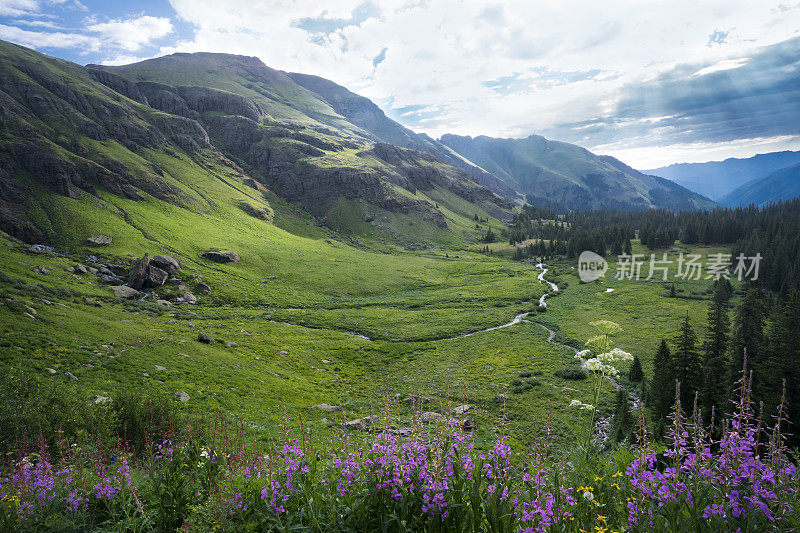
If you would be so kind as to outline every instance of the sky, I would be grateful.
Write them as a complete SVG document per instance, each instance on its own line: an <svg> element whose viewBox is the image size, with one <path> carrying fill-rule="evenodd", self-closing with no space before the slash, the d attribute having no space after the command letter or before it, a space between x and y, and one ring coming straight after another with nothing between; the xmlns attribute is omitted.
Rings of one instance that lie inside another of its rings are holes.
<svg viewBox="0 0 800 533"><path fill-rule="evenodd" d="M0 0L0 38L78 63L122 64L176 52L226 52L258 57L275 69L321 75L375 101L389 116L416 131L438 137L446 133L516 138L534 134L581 145L599 154L610 154L641 170L679 162L700 162L781 150L800 150L800 2L796 0L591 0L505 0L500 2L471 0L268 0L185 0L124 2L79 0Z"/></svg>

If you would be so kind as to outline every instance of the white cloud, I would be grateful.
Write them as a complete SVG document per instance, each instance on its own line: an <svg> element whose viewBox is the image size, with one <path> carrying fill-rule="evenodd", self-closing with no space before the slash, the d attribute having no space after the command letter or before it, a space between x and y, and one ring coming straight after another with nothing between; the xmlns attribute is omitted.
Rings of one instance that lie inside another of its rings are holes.
<svg viewBox="0 0 800 533"><path fill-rule="evenodd" d="M173 28L170 19L143 15L138 17L125 20L118 19L100 23L91 24L85 27L86 31L97 35L103 42L127 51L135 51L150 43L171 33Z"/></svg>
<svg viewBox="0 0 800 533"><path fill-rule="evenodd" d="M134 52L155 40L163 37L172 32L172 24L169 19L143 15L125 20L118 19L100 23L90 23L80 31L40 31L28 30L12 25L0 24L0 38L33 48L42 48L65 49L78 48L87 53L103 50ZM14 21L20 25L53 29L60 27L45 21ZM129 54L123 54L128 59L139 59Z"/></svg>
<svg viewBox="0 0 800 533"><path fill-rule="evenodd" d="M699 70L693 73L692 77L701 76L716 72L734 69L746 64L751 60L747 56L742 58L739 58L724 60Z"/></svg>
<svg viewBox="0 0 800 533"><path fill-rule="evenodd" d="M14 16L29 15L38 12L40 8L39 1L37 0L0 0L0 16Z"/></svg>
<svg viewBox="0 0 800 533"><path fill-rule="evenodd" d="M11 26L0 24L0 38L33 48L82 48L89 51L96 51L100 49L101 41L95 37L90 36L78 33L58 32L45 32L24 30L15 26Z"/></svg>

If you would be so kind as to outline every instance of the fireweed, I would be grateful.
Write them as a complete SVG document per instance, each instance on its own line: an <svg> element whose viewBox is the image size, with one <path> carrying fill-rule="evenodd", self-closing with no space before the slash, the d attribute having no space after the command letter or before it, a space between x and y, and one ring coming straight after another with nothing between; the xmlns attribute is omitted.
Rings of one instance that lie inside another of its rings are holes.
<svg viewBox="0 0 800 533"><path fill-rule="evenodd" d="M648 442L642 411L637 444L603 455L594 447L589 461L584 460L583 451L567 444L555 448L547 427L527 450L514 450L503 433L487 445L454 425L415 427L403 435L385 420L385 429L371 434L352 434L337 426L327 448L316 448L303 425L267 451L245 438L243 431L183 432L150 447L146 456L134 458L122 450L107 456L75 452L53 462L44 448L6 465L0 478L0 531L89 531L93 530L202 531L217 529L228 531L413 531L528 532L697 531L720 532L792 531L800 527L797 472L782 435L783 405L770 429L754 416L750 396L750 380L743 370L737 402L715 432L704 426L697 408L689 418L676 400L666 447Z"/></svg>

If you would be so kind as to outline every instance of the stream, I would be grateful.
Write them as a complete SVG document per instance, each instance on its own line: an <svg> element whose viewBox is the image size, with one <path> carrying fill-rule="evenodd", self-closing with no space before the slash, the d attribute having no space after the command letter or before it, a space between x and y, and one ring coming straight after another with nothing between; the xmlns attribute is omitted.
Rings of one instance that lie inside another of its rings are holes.
<svg viewBox="0 0 800 533"><path fill-rule="evenodd" d="M497 330L515 325L521 322L525 322L539 325L548 333L547 342L554 345L570 349L577 355L579 350L571 346L555 341L556 332L541 323L527 320L528 312L515 316L513 320L507 323L477 331L443 339L438 339L432 342L460 339L479 333ZM599 417L594 423L595 443L602 444L610 435L613 415L607 414ZM543 263L539 263L535 266L541 270L537 277L539 282L548 284L551 290L543 294L539 300L539 307L546 307L546 298L552 294L559 291L557 284L544 278L548 270ZM605 377L615 390L626 390L629 396L631 410L635 413L643 405L638 393L626 389L611 377ZM581 367L585 369L586 359L580 358Z"/></svg>

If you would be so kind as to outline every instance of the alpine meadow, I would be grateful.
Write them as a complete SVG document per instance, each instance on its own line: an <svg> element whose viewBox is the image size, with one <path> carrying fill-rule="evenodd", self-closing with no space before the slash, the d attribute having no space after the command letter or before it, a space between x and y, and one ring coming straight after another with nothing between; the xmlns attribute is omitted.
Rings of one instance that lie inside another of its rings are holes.
<svg viewBox="0 0 800 533"><path fill-rule="evenodd" d="M465 533L788 532L800 530L800 154L798 82L800 8L769 2L673 4L503 2L280 2L0 0L0 532L461 532Z"/></svg>

